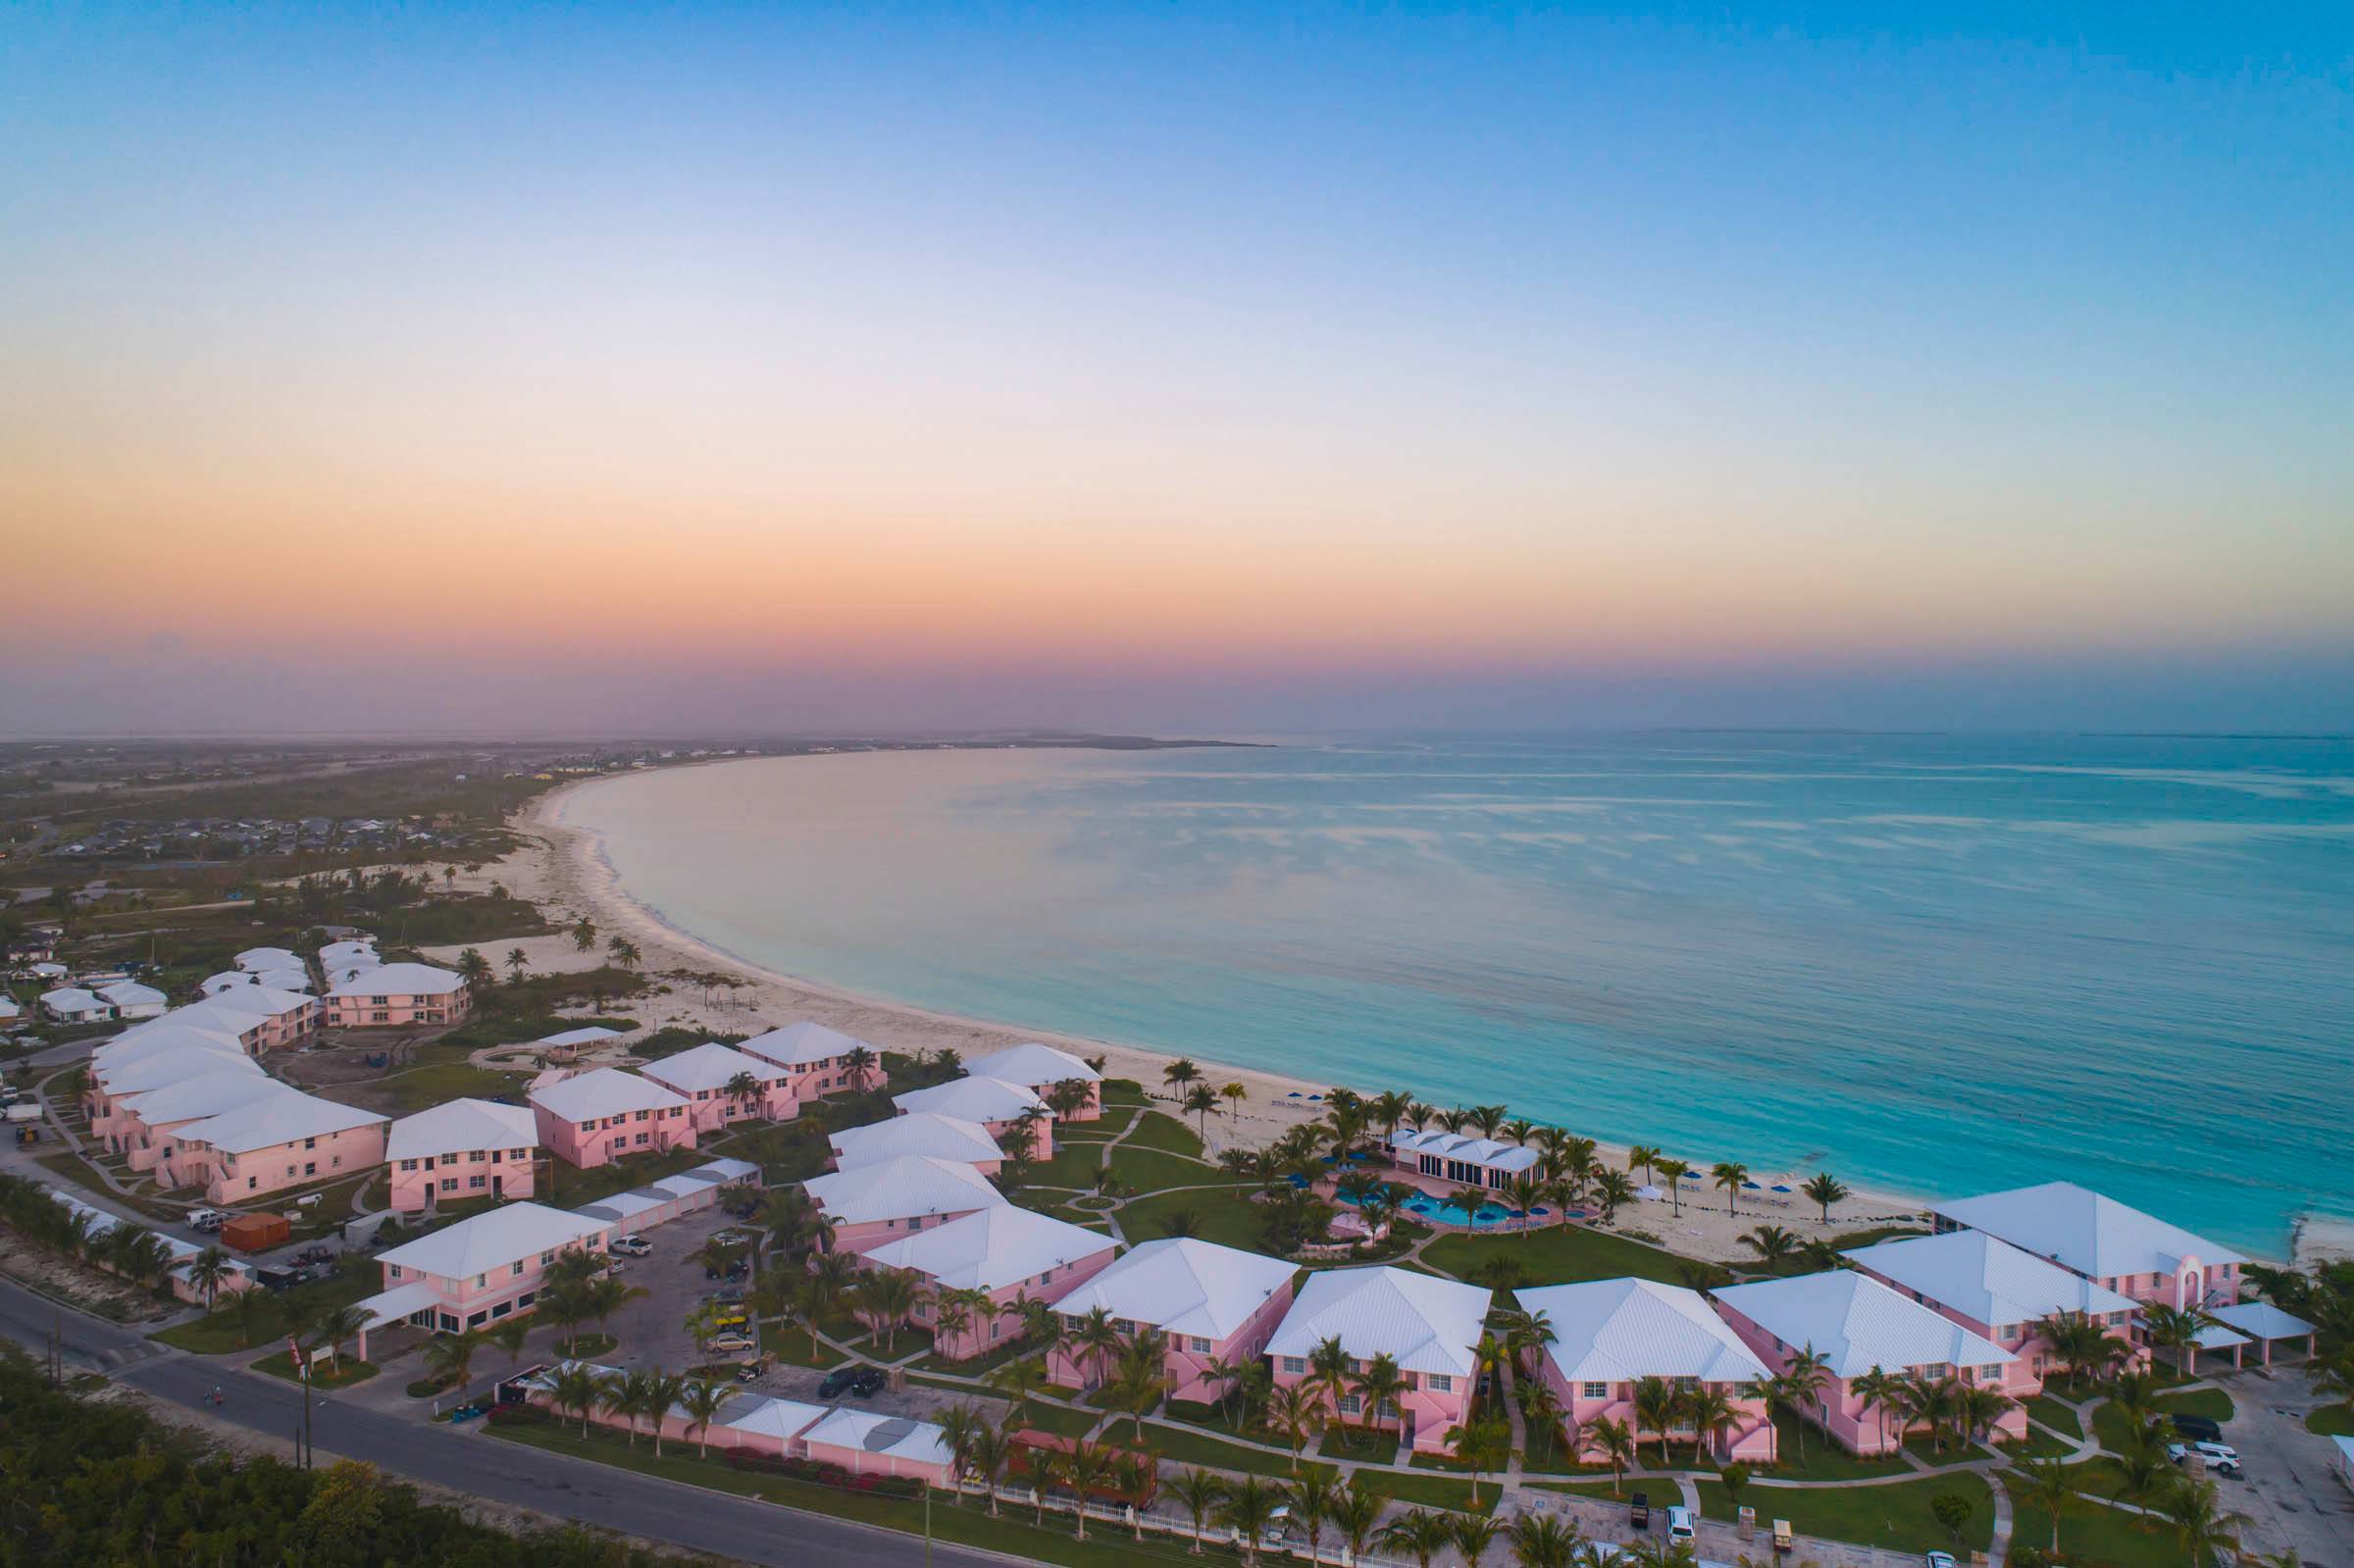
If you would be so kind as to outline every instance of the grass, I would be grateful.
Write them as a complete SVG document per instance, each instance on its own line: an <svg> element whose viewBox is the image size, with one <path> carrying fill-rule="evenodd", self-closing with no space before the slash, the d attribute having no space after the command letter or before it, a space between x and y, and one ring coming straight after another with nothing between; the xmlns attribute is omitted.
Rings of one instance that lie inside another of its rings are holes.
<svg viewBox="0 0 2354 1568"><path fill-rule="evenodd" d="M2109 1507L2083 1501L2062 1513L2059 1536L2063 1559L2073 1568L2192 1568L2189 1557L2169 1530ZM2012 1489L2015 1501L2014 1542L2047 1548L2053 1537L2050 1514L2020 1499L2018 1488Z"/></svg>
<svg viewBox="0 0 2354 1568"><path fill-rule="evenodd" d="M1634 1483L1621 1483L1615 1490L1610 1480L1590 1481L1553 1481L1532 1478L1525 1480L1524 1485L1534 1490L1611 1500L1624 1500L1633 1489Z"/></svg>
<svg viewBox="0 0 2354 1568"><path fill-rule="evenodd" d="M1193 1126L1172 1115L1155 1111L1146 1111L1141 1116L1134 1131L1123 1144L1123 1148L1151 1148L1196 1158L1203 1156L1203 1144Z"/></svg>
<svg viewBox="0 0 2354 1568"><path fill-rule="evenodd" d="M1687 1284L1686 1271L1701 1269L1720 1277L1724 1271L1677 1257L1659 1248L1576 1225L1561 1225L1503 1236L1449 1234L1431 1242L1421 1257L1432 1266L1462 1279L1477 1279L1480 1268L1501 1257L1519 1263L1524 1281L1556 1284L1631 1276L1678 1285Z"/></svg>
<svg viewBox="0 0 2354 1568"><path fill-rule="evenodd" d="M1251 1200L1246 1188L1217 1190L1167 1192L1131 1200L1119 1214L1120 1227L1133 1243L1163 1237L1163 1223L1180 1210L1191 1210L1200 1222L1197 1234L1205 1240L1252 1250L1263 1250L1264 1212Z"/></svg>
<svg viewBox="0 0 2354 1568"><path fill-rule="evenodd" d="M1093 1189L1101 1167L1103 1146L1100 1141L1082 1140L1078 1141L1063 1140L1050 1159L1030 1167L1024 1179L1025 1187Z"/></svg>
<svg viewBox="0 0 2354 1568"><path fill-rule="evenodd" d="M2080 1438L2084 1435L2080 1415L2076 1407L2048 1393L2031 1396L2025 1403L2029 1419L2072 1437Z"/></svg>
<svg viewBox="0 0 2354 1568"><path fill-rule="evenodd" d="M2308 1415L2305 1424L2308 1430L2326 1437L2354 1437L2354 1404L2339 1404L2320 1408Z"/></svg>
<svg viewBox="0 0 2354 1568"><path fill-rule="evenodd" d="M1383 1428L1368 1432L1361 1427L1327 1427L1321 1451L1330 1455L1355 1461L1387 1465L1395 1462L1399 1445L1399 1435Z"/></svg>
<svg viewBox="0 0 2354 1568"><path fill-rule="evenodd" d="M1899 1457L1866 1458L1846 1452L1811 1424L1801 1431L1802 1422L1786 1413L1776 1413L1773 1418L1777 1433L1777 1451L1784 1461L1772 1467L1758 1467L1757 1474L1776 1479L1818 1481L1862 1480L1904 1473L1910 1469ZM1803 1462L1799 1459L1801 1442L1805 1445Z"/></svg>
<svg viewBox="0 0 2354 1568"><path fill-rule="evenodd" d="M1108 1116L1113 1106L1142 1107L1148 1102L1142 1086L1138 1081L1122 1079L1106 1079L1100 1089L1100 1098Z"/></svg>
<svg viewBox="0 0 2354 1568"><path fill-rule="evenodd" d="M512 1074L473 1066L462 1059L411 1068L394 1075L333 1087L369 1090L368 1098L389 1115L401 1116L461 1097L487 1098L514 1091L522 1080Z"/></svg>
<svg viewBox="0 0 2354 1568"><path fill-rule="evenodd" d="M1148 1420L1146 1444L1165 1459L1182 1464L1287 1478L1294 1474L1288 1454L1262 1452L1231 1443L1198 1430ZM1301 1473L1338 1474L1334 1467L1304 1458L1301 1462Z"/></svg>
<svg viewBox="0 0 2354 1568"><path fill-rule="evenodd" d="M1384 1472L1368 1477L1368 1484L1404 1503L1484 1514L1492 1513L1501 1495L1501 1486L1495 1477L1482 1477L1478 1489L1478 1501L1474 1506L1470 1480L1445 1476L1395 1472Z"/></svg>
<svg viewBox="0 0 2354 1568"><path fill-rule="evenodd" d="M257 1316L249 1340L242 1341L232 1296L224 1296L212 1314L159 1331L151 1337L159 1341L199 1354L230 1354L268 1343L284 1336L284 1321L279 1295L255 1287L266 1305ZM334 1279L304 1284L288 1293L315 1307L319 1313L358 1301L382 1288L370 1276L380 1271L371 1259L341 1271Z"/></svg>
<svg viewBox="0 0 2354 1568"><path fill-rule="evenodd" d="M1909 1552L1917 1559L1930 1549L1985 1549L1990 1545L1994 1512L1992 1496L1985 1480L1974 1474L1958 1474L1877 1487L1807 1489L1751 1487L1743 1489L1742 1497L1767 1531L1774 1519L1787 1519L1800 1534ZM1730 1522L1737 1518L1736 1506L1721 1483L1704 1479L1697 1484L1705 1517ZM1949 1492L1963 1497L1971 1505L1958 1543L1930 1510L1934 1499Z"/></svg>
<svg viewBox="0 0 2354 1568"><path fill-rule="evenodd" d="M2220 1390L2199 1390L2186 1392L2161 1395L2152 1401L2152 1408L2162 1420L2176 1414L2207 1416L2219 1422L2230 1419L2234 1408L2229 1395ZM2092 1428L2102 1446L2114 1453L2128 1446L2131 1435L2126 1413L2113 1401L2101 1405L2092 1415Z"/></svg>
<svg viewBox="0 0 2354 1568"><path fill-rule="evenodd" d="M355 1385L376 1377L380 1369L372 1363L350 1359L330 1362L329 1370L314 1375L311 1381L315 1389L332 1390ZM249 1364L249 1370L259 1371L288 1381L299 1381L286 1351L281 1350Z"/></svg>
<svg viewBox="0 0 2354 1568"><path fill-rule="evenodd" d="M1172 1188L1225 1182L1229 1178L1215 1168L1171 1152L1149 1147L1140 1148L1125 1143L1110 1152L1110 1171L1121 1183L1142 1192L1153 1192Z"/></svg>
<svg viewBox="0 0 2354 1568"><path fill-rule="evenodd" d="M1029 1407L1027 1423L1029 1429L1074 1439L1084 1436L1101 1417L1101 1412L1049 1404L1034 1398Z"/></svg>

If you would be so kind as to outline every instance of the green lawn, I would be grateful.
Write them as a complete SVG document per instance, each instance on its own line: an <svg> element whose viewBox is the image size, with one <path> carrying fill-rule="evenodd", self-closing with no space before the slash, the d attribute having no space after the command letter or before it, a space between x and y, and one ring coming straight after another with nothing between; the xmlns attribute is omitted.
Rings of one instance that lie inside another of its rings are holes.
<svg viewBox="0 0 2354 1568"><path fill-rule="evenodd" d="M2161 1420L2175 1414L2202 1415L2221 1422L2230 1419L2234 1408L2229 1395L2220 1390L2200 1390L2187 1392L2160 1395L2152 1403ZM2125 1412L2113 1401L2101 1405L2092 1415L2093 1430L2102 1446L2113 1452L2120 1451L2127 1444L2130 1436Z"/></svg>
<svg viewBox="0 0 2354 1568"><path fill-rule="evenodd" d="M1029 1168L1024 1178L1024 1188L1060 1188L1087 1190L1095 1187L1102 1162L1103 1143L1094 1140L1062 1141L1051 1158Z"/></svg>
<svg viewBox="0 0 2354 1568"><path fill-rule="evenodd" d="M1527 1477L1523 1484L1530 1489L1594 1498L1623 1500L1639 1483L1623 1482L1616 1487L1607 1478L1599 1481L1552 1481Z"/></svg>
<svg viewBox="0 0 2354 1568"><path fill-rule="evenodd" d="M1197 1158L1203 1154L1203 1144L1192 1122L1180 1120L1174 1115L1154 1110L1143 1112L1136 1128L1123 1144L1123 1148L1151 1148Z"/></svg>
<svg viewBox="0 0 2354 1568"><path fill-rule="evenodd" d="M2354 1437L2354 1405L2339 1404L2317 1409L2309 1415L2305 1423L2309 1431L2327 1437Z"/></svg>
<svg viewBox="0 0 2354 1568"><path fill-rule="evenodd" d="M1027 1423L1030 1429L1069 1438L1083 1437L1100 1418L1101 1412L1055 1405L1033 1398L1030 1404Z"/></svg>
<svg viewBox="0 0 2354 1568"><path fill-rule="evenodd" d="M1495 1236L1450 1234L1431 1242L1421 1257L1436 1268L1465 1280L1475 1279L1481 1266L1500 1256L1519 1263L1526 1284L1560 1284L1632 1276L1672 1284L1686 1284L1685 1272L1696 1265L1659 1248L1573 1224Z"/></svg>
<svg viewBox="0 0 2354 1568"><path fill-rule="evenodd" d="M1102 1083L1100 1097L1107 1116L1113 1106L1143 1106L1148 1102L1142 1086L1138 1081L1122 1079L1107 1079Z"/></svg>
<svg viewBox="0 0 2354 1568"><path fill-rule="evenodd" d="M1798 1533L1922 1555L1929 1549L1986 1549L1992 1541L1993 1503L1986 1482L1973 1473L1871 1487L1807 1489L1745 1487L1741 1501L1755 1509L1762 1532L1769 1532L1774 1519L1787 1519ZM1963 1497L1971 1505L1958 1543L1931 1511L1932 1500L1949 1492ZM1737 1508L1720 1483L1705 1479L1697 1483L1705 1517L1732 1522Z"/></svg>
<svg viewBox="0 0 2354 1568"><path fill-rule="evenodd" d="M1162 1422L1147 1421L1145 1445L1174 1463L1287 1478L1293 1473L1289 1456L1282 1453L1266 1453L1228 1442L1203 1431ZM1302 1470L1335 1475L1333 1467L1303 1458Z"/></svg>
<svg viewBox="0 0 2354 1568"><path fill-rule="evenodd" d="M1843 1450L1815 1426L1802 1423L1784 1412L1774 1415L1780 1463L1771 1467L1757 1467L1757 1474L1777 1479L1819 1481L1857 1480L1904 1473L1910 1469L1899 1457L1864 1458Z"/></svg>
<svg viewBox="0 0 2354 1568"><path fill-rule="evenodd" d="M1389 1471L1364 1475L1368 1484L1404 1503L1485 1514L1492 1513L1502 1491L1494 1477L1481 1477L1476 1506L1473 1502L1469 1478Z"/></svg>
<svg viewBox="0 0 2354 1568"><path fill-rule="evenodd" d="M248 1339L241 1335L233 1297L225 1296L212 1314L156 1332L152 1339L198 1354L229 1354L266 1344L283 1338L284 1324L279 1295L255 1286L252 1290L263 1302ZM381 1269L371 1260L363 1260L333 1278L305 1285L288 1293L317 1308L317 1315L362 1299L381 1290Z"/></svg>
<svg viewBox="0 0 2354 1568"><path fill-rule="evenodd" d="M2075 1406L2048 1393L2034 1395L2025 1404L2030 1420L2052 1428L2068 1436L2082 1438L2083 1431L2080 1415Z"/></svg>
<svg viewBox="0 0 2354 1568"><path fill-rule="evenodd" d="M333 1390L365 1382L377 1376L380 1369L372 1363L347 1358L339 1362L329 1361L326 1370L314 1373L313 1386L321 1390ZM287 1352L282 1350L249 1363L248 1370L258 1371L288 1381L298 1381Z"/></svg>
<svg viewBox="0 0 2354 1568"><path fill-rule="evenodd" d="M1366 1431L1360 1427L1327 1427L1320 1452L1328 1456L1365 1463L1389 1464L1395 1462L1399 1445L1398 1434L1391 1430Z"/></svg>
<svg viewBox="0 0 2354 1568"><path fill-rule="evenodd" d="M2059 1537L2064 1560L2073 1568L2193 1568L2185 1551L2162 1523L2147 1521L2120 1511L2080 1500L2074 1508L2063 1512ZM2018 1490L2013 1488L2016 1504L2013 1541L2047 1548L2052 1539L2049 1514L2018 1499Z"/></svg>
<svg viewBox="0 0 2354 1568"><path fill-rule="evenodd" d="M1120 1182L1148 1193L1170 1188L1225 1182L1229 1179L1216 1168L1168 1151L1148 1147L1135 1147L1132 1140L1111 1150L1110 1169Z"/></svg>
<svg viewBox="0 0 2354 1568"><path fill-rule="evenodd" d="M1117 1216L1122 1230L1133 1243L1163 1237L1162 1222L1180 1210L1192 1210L1200 1220L1199 1236L1207 1240L1251 1250L1263 1250L1263 1211L1251 1199L1249 1188L1220 1190L1167 1192L1130 1201Z"/></svg>

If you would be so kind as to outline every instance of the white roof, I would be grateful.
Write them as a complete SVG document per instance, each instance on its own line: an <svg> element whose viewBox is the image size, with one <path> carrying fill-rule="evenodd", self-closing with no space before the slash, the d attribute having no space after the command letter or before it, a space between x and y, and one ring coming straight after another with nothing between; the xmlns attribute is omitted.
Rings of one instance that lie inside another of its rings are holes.
<svg viewBox="0 0 2354 1568"><path fill-rule="evenodd" d="M289 992L306 993L312 989L313 983L307 971L297 968L259 970L254 977L261 986Z"/></svg>
<svg viewBox="0 0 2354 1568"><path fill-rule="evenodd" d="M21 1007L12 996L0 992L0 1018L13 1017L18 1015L21 1011Z"/></svg>
<svg viewBox="0 0 2354 1568"><path fill-rule="evenodd" d="M855 1048L875 1049L867 1042L812 1021L801 1021L743 1041L740 1049L785 1066L799 1067L844 1056Z"/></svg>
<svg viewBox="0 0 2354 1568"><path fill-rule="evenodd" d="M1825 1358L1833 1376L1856 1377L1876 1367L1891 1373L1931 1364L1981 1366L2012 1361L2016 1358L2001 1346L1879 1283L1854 1271L1838 1270L1807 1276L1729 1287L1714 1291L1718 1304L1741 1314L1791 1348L1811 1348Z"/></svg>
<svg viewBox="0 0 2354 1568"><path fill-rule="evenodd" d="M1402 1128L1390 1139L1394 1150L1432 1155L1474 1163L1494 1169L1516 1171L1532 1169L1542 1161L1541 1149L1489 1138L1455 1134L1439 1129L1419 1133Z"/></svg>
<svg viewBox="0 0 2354 1568"><path fill-rule="evenodd" d="M232 962L236 968L251 971L270 969L302 967L302 959L292 951L279 947L257 947L244 950L234 955Z"/></svg>
<svg viewBox="0 0 2354 1568"><path fill-rule="evenodd" d="M226 1022L216 1018L189 1019L190 1009L182 1009L120 1034L92 1052L91 1061L95 1068L150 1059L186 1050L220 1049L247 1055L236 1019Z"/></svg>
<svg viewBox="0 0 2354 1568"><path fill-rule="evenodd" d="M458 1150L537 1146L539 1139L536 1118L530 1108L476 1098L459 1098L393 1121L388 1131L386 1153L387 1160L433 1156Z"/></svg>
<svg viewBox="0 0 2354 1568"><path fill-rule="evenodd" d="M795 1400L773 1397L735 1402L726 1409L717 1425L724 1429L785 1441L794 1438L828 1414L827 1407Z"/></svg>
<svg viewBox="0 0 2354 1568"><path fill-rule="evenodd" d="M119 1006L137 1006L164 1002L168 999L164 991L136 982L120 982L99 986L96 993L110 1003Z"/></svg>
<svg viewBox="0 0 2354 1568"><path fill-rule="evenodd" d="M640 1068L640 1073L683 1092L723 1088L740 1074L748 1074L763 1085L788 1079L787 1070L717 1042L705 1042L674 1055L650 1062Z"/></svg>
<svg viewBox="0 0 2354 1568"><path fill-rule="evenodd" d="M1473 1354L1491 1299L1490 1290L1389 1266L1321 1271L1310 1275L1268 1344L1268 1354L1306 1357L1324 1340L1337 1336L1353 1356L1366 1359L1386 1353L1405 1371L1468 1376L1473 1372Z"/></svg>
<svg viewBox="0 0 2354 1568"><path fill-rule="evenodd" d="M2196 1348L2210 1350L2223 1350L2246 1345L2252 1341L2248 1337L2225 1325L2212 1323L2198 1328L2192 1336Z"/></svg>
<svg viewBox="0 0 2354 1568"><path fill-rule="evenodd" d="M366 1319L366 1328L371 1331L389 1323L403 1322L417 1312L439 1307L441 1301L440 1294L435 1288L421 1280L411 1280L355 1303Z"/></svg>
<svg viewBox="0 0 2354 1568"><path fill-rule="evenodd" d="M621 1037L623 1032L600 1026L588 1026L560 1032L542 1037L533 1043L556 1047L576 1047Z"/></svg>
<svg viewBox="0 0 2354 1568"><path fill-rule="evenodd" d="M930 1112L981 1123L1013 1121L1032 1109L1046 1110L1044 1102L1027 1087L998 1079L965 1077L894 1096L893 1103L903 1112Z"/></svg>
<svg viewBox="0 0 2354 1568"><path fill-rule="evenodd" d="M874 1248L865 1255L871 1265L914 1270L947 1289L998 1290L1112 1249L1118 1244L1110 1235L1002 1202Z"/></svg>
<svg viewBox="0 0 2354 1568"><path fill-rule="evenodd" d="M1090 1083L1101 1082L1100 1075L1078 1056L1036 1041L1020 1043L963 1064L967 1076L998 1079L1023 1086L1049 1084L1075 1079Z"/></svg>
<svg viewBox="0 0 2354 1568"><path fill-rule="evenodd" d="M606 1222L561 1211L531 1201L514 1201L480 1213L380 1254L381 1261L441 1278L458 1279L485 1273L602 1234L611 1229Z"/></svg>
<svg viewBox="0 0 2354 1568"><path fill-rule="evenodd" d="M1769 1371L1697 1291L1642 1279L1624 1278L1516 1290L1521 1309L1545 1315L1555 1339L1544 1351L1567 1382L1632 1383L1648 1377L1696 1379L1704 1383L1744 1383L1768 1377Z"/></svg>
<svg viewBox="0 0 2354 1568"><path fill-rule="evenodd" d="M803 1442L879 1453L913 1462L936 1465L951 1464L953 1458L940 1427L907 1418L841 1407L803 1433Z"/></svg>
<svg viewBox="0 0 2354 1568"><path fill-rule="evenodd" d="M689 1103L670 1088L615 1068L598 1068L530 1091L530 1100L568 1121L581 1122L637 1111L683 1106Z"/></svg>
<svg viewBox="0 0 2354 1568"><path fill-rule="evenodd" d="M324 944L319 951L319 960L324 968L371 966L382 963L373 939L346 939Z"/></svg>
<svg viewBox="0 0 2354 1568"><path fill-rule="evenodd" d="M148 1127L215 1116L278 1090L282 1086L247 1063L246 1070L204 1071L123 1098L124 1105Z"/></svg>
<svg viewBox="0 0 2354 1568"><path fill-rule="evenodd" d="M1003 1152L984 1126L971 1121L923 1111L832 1133L828 1138L839 1167L844 1169L907 1155L924 1155L972 1163L1002 1161Z"/></svg>
<svg viewBox="0 0 2354 1568"><path fill-rule="evenodd" d="M2209 1309L2205 1315L2253 1339L2270 1340L2305 1337L2316 1333L2316 1326L2289 1313L2268 1301L2248 1300L2237 1303Z"/></svg>
<svg viewBox="0 0 2354 1568"><path fill-rule="evenodd" d="M1006 1199L970 1164L927 1157L906 1156L809 1179L804 1185L812 1199L838 1222L854 1223L966 1211L1004 1204Z"/></svg>
<svg viewBox="0 0 2354 1568"><path fill-rule="evenodd" d="M719 1157L691 1169L685 1175L707 1178L714 1183L722 1185L743 1181L760 1175L760 1167L751 1162L732 1157Z"/></svg>
<svg viewBox="0 0 2354 1568"><path fill-rule="evenodd" d="M203 995L209 996L231 987L252 986L258 981L257 973L239 970L232 970L214 974L206 978L200 985L199 989Z"/></svg>
<svg viewBox="0 0 2354 1568"><path fill-rule="evenodd" d="M362 969L358 974L350 974L348 965L330 993L336 996L367 994L404 995L447 994L462 989L465 984L461 977L450 971L424 964L403 962Z"/></svg>
<svg viewBox="0 0 2354 1568"><path fill-rule="evenodd" d="M381 1113L364 1111L281 1086L280 1093L261 1096L209 1119L185 1125L175 1135L184 1140L203 1143L230 1153L271 1147L303 1138L385 1123L389 1119Z"/></svg>
<svg viewBox="0 0 2354 1568"><path fill-rule="evenodd" d="M92 1234L103 1234L126 1222L116 1215L54 1188L45 1188L51 1197L70 1210L90 1215ZM174 1260L169 1272L185 1277L188 1265L204 1248L164 1232L149 1230ZM238 1278L251 1278L250 1265L233 1259L230 1261L230 1276Z"/></svg>
<svg viewBox="0 0 2354 1568"><path fill-rule="evenodd" d="M2195 1257L2204 1265L2246 1262L2241 1254L2073 1183L2057 1182L1931 1205L1932 1211L1958 1224L1988 1232L2021 1248L2098 1279L2151 1273L2174 1274L2183 1258Z"/></svg>
<svg viewBox="0 0 2354 1568"><path fill-rule="evenodd" d="M40 961L31 965L31 972L41 977L61 978L69 973L66 965L52 961Z"/></svg>
<svg viewBox="0 0 2354 1568"><path fill-rule="evenodd" d="M1991 1327L2034 1323L2059 1312L2100 1315L2137 1310L2132 1300L1981 1231L1962 1231L1927 1237L1894 1239L1845 1252L1846 1257L1896 1286Z"/></svg>
<svg viewBox="0 0 2354 1568"><path fill-rule="evenodd" d="M43 993L38 1000L51 1011L62 1014L105 1010L109 1005L88 989L80 987L58 987Z"/></svg>
<svg viewBox="0 0 2354 1568"><path fill-rule="evenodd" d="M1218 1341L1238 1330L1292 1279L1298 1268L1288 1261L1191 1238L1149 1240L1129 1251L1092 1279L1053 1304L1058 1314L1081 1315L1100 1307L1115 1318L1153 1325L1172 1335L1192 1335Z"/></svg>
<svg viewBox="0 0 2354 1568"><path fill-rule="evenodd" d="M239 1034L252 1027L252 1021L271 1019L318 1005L316 999L306 994L258 984L220 991L165 1016L193 1024L209 1019L234 1022Z"/></svg>
<svg viewBox="0 0 2354 1568"><path fill-rule="evenodd" d="M103 1090L110 1095L128 1095L155 1089L205 1075L223 1072L239 1072L261 1083L276 1083L240 1051L216 1049L176 1053L93 1069L93 1077Z"/></svg>

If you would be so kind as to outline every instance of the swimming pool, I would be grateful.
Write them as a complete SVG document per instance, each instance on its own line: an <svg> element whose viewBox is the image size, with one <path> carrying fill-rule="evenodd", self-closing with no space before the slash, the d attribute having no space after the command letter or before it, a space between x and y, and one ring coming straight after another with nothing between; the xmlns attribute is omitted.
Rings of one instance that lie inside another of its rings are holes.
<svg viewBox="0 0 2354 1568"><path fill-rule="evenodd" d="M1474 1229L1491 1227L1519 1216L1518 1212L1494 1203L1483 1204L1475 1213L1467 1213L1459 1204L1441 1201L1417 1190L1400 1205L1401 1211L1421 1220ZM1341 1202L1355 1204L1356 1200L1347 1194L1335 1194Z"/></svg>

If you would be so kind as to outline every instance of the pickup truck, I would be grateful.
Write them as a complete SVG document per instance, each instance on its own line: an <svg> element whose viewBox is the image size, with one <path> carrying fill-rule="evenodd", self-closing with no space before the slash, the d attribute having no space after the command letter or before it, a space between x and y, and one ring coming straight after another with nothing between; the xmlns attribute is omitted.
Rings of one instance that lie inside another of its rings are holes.
<svg viewBox="0 0 2354 1568"><path fill-rule="evenodd" d="M1639 1491L1633 1493L1630 1506L1629 1524L1633 1530L1648 1532L1650 1526L1650 1509L1647 1494Z"/></svg>

